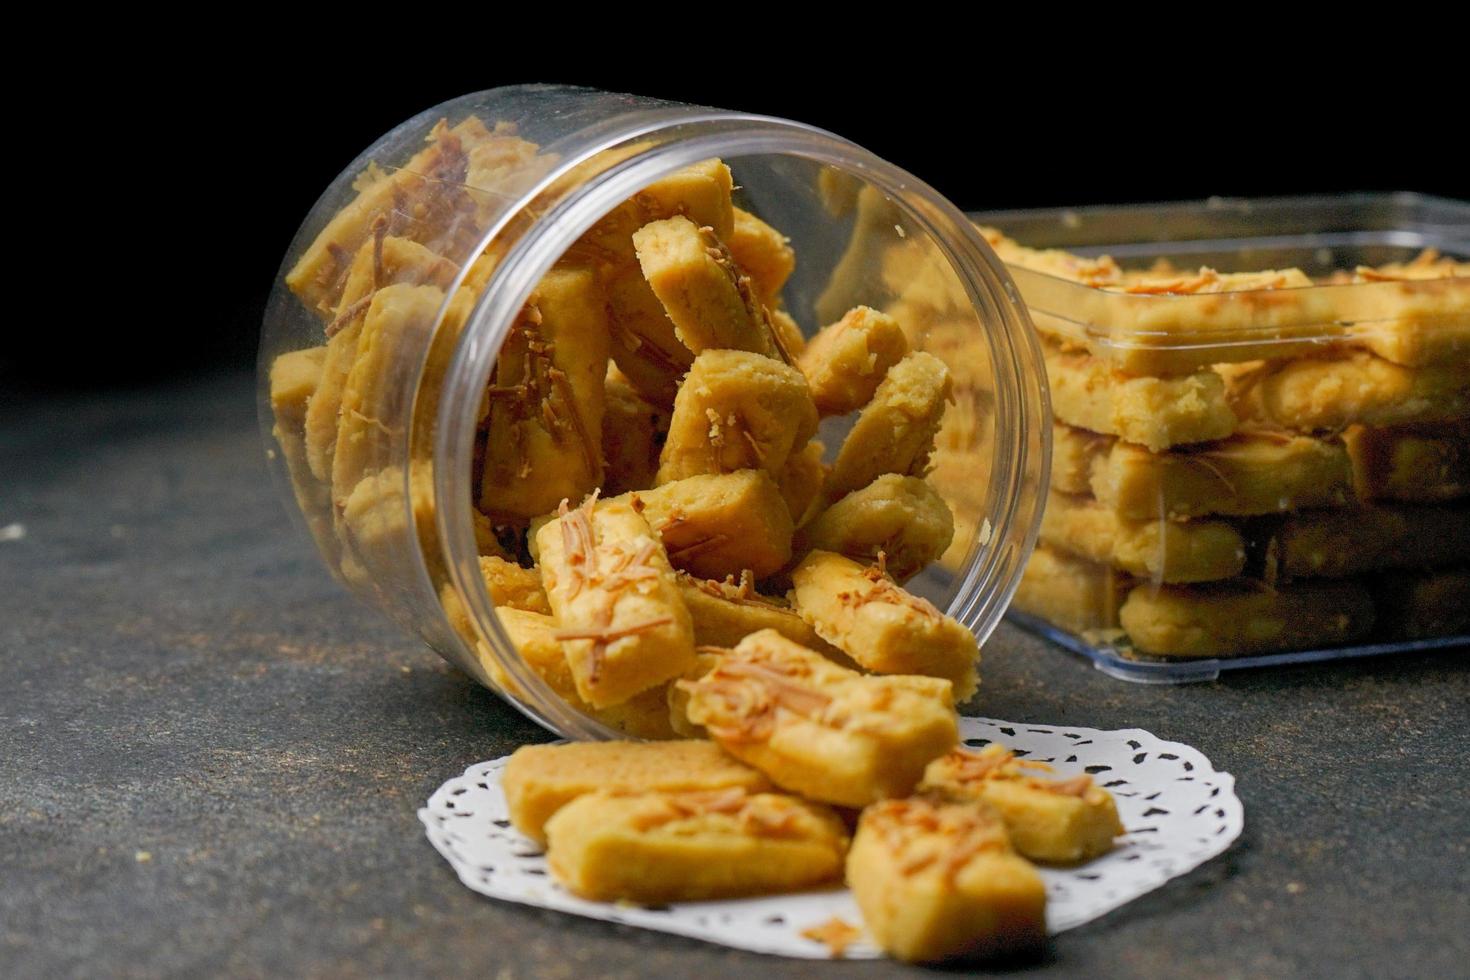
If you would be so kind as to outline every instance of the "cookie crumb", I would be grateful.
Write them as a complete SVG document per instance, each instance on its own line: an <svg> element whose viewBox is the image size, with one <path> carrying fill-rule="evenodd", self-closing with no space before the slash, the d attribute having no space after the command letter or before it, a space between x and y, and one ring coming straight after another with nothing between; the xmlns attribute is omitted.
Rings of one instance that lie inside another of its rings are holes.
<svg viewBox="0 0 1470 980"><path fill-rule="evenodd" d="M803 938L826 945L832 958L837 959L844 957L848 948L862 936L862 929L849 924L839 917L835 916L825 922L802 930L800 934Z"/></svg>

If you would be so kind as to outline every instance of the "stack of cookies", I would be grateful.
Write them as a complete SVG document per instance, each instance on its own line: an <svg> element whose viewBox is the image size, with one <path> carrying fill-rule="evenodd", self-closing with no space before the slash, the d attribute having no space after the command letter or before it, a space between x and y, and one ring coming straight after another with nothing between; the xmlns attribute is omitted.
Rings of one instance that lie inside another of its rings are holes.
<svg viewBox="0 0 1470 980"><path fill-rule="evenodd" d="M1112 797L1086 774L1062 779L994 744L979 752L959 747L949 683L920 676L875 676L852 672L767 630L710 659L701 673L681 682L680 727L701 738L683 741L579 743L522 747L507 764L502 784L515 828L545 847L551 873L567 888L586 899L654 904L790 892L848 882L873 941L897 958L920 962L1033 951L1045 937L1045 889L1033 862L1072 865L1109 851L1122 829ZM855 926L834 920L808 934L835 947L859 934Z"/></svg>
<svg viewBox="0 0 1470 980"><path fill-rule="evenodd" d="M986 234L1021 283L1043 343L1055 421L1051 488L1037 546L1014 605L1094 642L1112 642L1127 652L1164 657L1214 657L1321 648L1373 638L1404 639L1453 635L1470 631L1470 265L1426 253L1412 262L1344 272L1316 282L1297 269L1239 273L1124 270L1111 260L1026 248L994 231Z"/></svg>

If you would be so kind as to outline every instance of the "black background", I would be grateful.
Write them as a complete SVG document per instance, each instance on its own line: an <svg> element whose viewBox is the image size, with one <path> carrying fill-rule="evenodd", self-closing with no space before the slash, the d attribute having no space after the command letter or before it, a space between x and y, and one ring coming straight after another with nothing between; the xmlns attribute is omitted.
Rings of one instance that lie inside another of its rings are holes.
<svg viewBox="0 0 1470 980"><path fill-rule="evenodd" d="M458 36L445 24L432 40L378 36L354 41L315 34L180 55L134 56L110 75L117 89L91 111L103 155L87 161L74 178L85 193L82 227L113 229L84 280L98 290L86 303L65 303L65 323L29 327L0 356L0 382L8 393L153 384L251 366L263 303L285 248L318 194L358 152L398 122L441 101L470 91L521 82L563 82L794 118L835 131L924 178L965 210L1372 190L1409 190L1469 197L1464 90L1440 85L1419 62L1410 69L1356 72L1344 86L1342 66L1250 45L1213 55L1177 37L1120 48L1101 45L1083 55L1029 41L1010 50L957 48L931 65L911 43L880 53L873 39L746 48L721 58L694 57L671 42L655 44L648 56L584 58L543 43L505 44L500 37ZM495 57L467 57L481 47Z"/></svg>

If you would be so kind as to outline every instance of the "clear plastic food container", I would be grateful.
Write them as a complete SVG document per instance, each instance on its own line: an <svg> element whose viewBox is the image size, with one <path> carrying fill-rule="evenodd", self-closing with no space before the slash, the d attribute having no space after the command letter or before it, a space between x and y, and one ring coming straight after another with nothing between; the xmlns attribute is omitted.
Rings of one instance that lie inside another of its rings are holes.
<svg viewBox="0 0 1470 980"><path fill-rule="evenodd" d="M860 303L884 309L897 292L874 273L883 255L913 255L911 272L942 284L955 302L938 337L921 324L904 324L905 343L948 363L956 400L940 431L948 484L933 484L958 524L944 558L906 582L909 592L951 614L983 640L1005 610L1037 531L1049 442L1040 349L1007 273L970 221L922 182L839 137L798 123L574 88L508 87L455 99L408 120L368 148L325 190L287 251L263 324L260 359L261 419L275 472L332 573L444 656L550 729L574 738L668 735L667 683L595 709L578 699L561 644L584 641L605 656L608 636L572 638L546 626L533 559L544 516L594 490L606 497L647 488L665 459L674 391L693 359L659 304L694 318L677 329L717 331L715 323L759 324L759 337L703 337L702 350L762 350L771 375L791 379L794 349ZM711 522L702 531L684 510L650 520L682 582L739 620L791 621L783 596L792 553L833 531L810 520L837 494L828 470L856 413L823 412L819 441L807 442L817 417L764 402L751 408L760 418L711 417L706 440L722 466L753 474L725 500L683 498ZM890 508L863 526L891 526L893 540L849 540L824 547L875 561L902 579L924 562L899 553L910 531ZM648 254L698 235L701 248L665 255L667 294L651 294L629 236L661 222ZM640 552L604 574L632 581L652 558ZM769 548L775 524L793 544ZM922 478L928 450L908 467ZM735 375L706 377L717 388Z"/></svg>
<svg viewBox="0 0 1470 980"><path fill-rule="evenodd" d="M1470 204L1399 194L972 214L1010 268L1043 342L1055 421L1050 489L1039 541L1013 605L1013 615L1116 677L1153 683L1209 679L1226 669L1438 648L1470 642Z"/></svg>

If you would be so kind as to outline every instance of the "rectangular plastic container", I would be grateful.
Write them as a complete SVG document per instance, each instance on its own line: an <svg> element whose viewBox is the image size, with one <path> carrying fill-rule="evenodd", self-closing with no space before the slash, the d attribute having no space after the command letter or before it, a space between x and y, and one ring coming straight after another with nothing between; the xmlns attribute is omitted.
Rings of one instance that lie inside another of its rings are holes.
<svg viewBox="0 0 1470 980"><path fill-rule="evenodd" d="M1011 616L1121 679L1162 684L1211 679L1224 670L1470 645L1470 203L1406 194L1183 203L974 214L1015 279L1045 347L1055 426L1050 490L1038 545L1012 606Z"/></svg>

